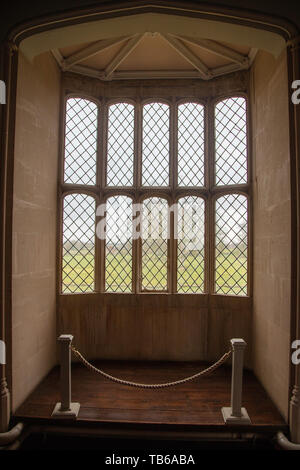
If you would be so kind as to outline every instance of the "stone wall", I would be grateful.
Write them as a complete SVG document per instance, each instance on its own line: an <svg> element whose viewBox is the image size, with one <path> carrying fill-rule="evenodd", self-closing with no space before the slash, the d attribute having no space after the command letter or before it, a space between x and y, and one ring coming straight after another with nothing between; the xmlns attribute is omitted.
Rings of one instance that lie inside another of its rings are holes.
<svg viewBox="0 0 300 470"><path fill-rule="evenodd" d="M18 76L15 147L13 219L13 230L12 331L13 409L17 407L48 372L56 360L56 227L58 139L59 121L60 76L57 65L49 52L40 56L30 63L20 54Z"/></svg>
<svg viewBox="0 0 300 470"><path fill-rule="evenodd" d="M269 53L258 52L252 71L253 162L254 232L254 288L253 311L253 357L254 371L283 415L287 418L288 408L290 338L290 302L291 280L291 216L289 130L287 64L285 51L276 61Z"/></svg>

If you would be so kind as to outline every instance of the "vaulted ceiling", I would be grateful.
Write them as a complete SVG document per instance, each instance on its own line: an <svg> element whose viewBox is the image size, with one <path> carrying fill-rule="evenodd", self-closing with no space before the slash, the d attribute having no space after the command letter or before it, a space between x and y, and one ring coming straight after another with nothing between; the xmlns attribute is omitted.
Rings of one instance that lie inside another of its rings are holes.
<svg viewBox="0 0 300 470"><path fill-rule="evenodd" d="M214 41L210 39L197 39L192 37L165 33L148 32L127 36L104 39L94 42L90 42L51 50L63 71L70 71L104 80L140 78L198 78L206 80L235 71L249 68L255 56L257 50L247 46Z"/></svg>

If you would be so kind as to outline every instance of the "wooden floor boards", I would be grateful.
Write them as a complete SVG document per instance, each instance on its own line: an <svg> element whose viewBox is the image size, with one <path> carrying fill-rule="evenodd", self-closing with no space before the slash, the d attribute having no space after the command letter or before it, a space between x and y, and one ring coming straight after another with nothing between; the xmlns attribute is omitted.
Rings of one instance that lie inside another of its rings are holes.
<svg viewBox="0 0 300 470"><path fill-rule="evenodd" d="M76 423L68 423L76 426L89 425L114 426L120 428L128 427L145 429L149 428L158 430L169 429L184 431L227 431L232 429L255 432L274 432L287 429L286 424L262 387L250 371L245 371L244 376L243 404L247 409L252 422L250 426L234 428L224 424L221 412L221 406L230 406L231 367L227 366L219 368L210 376L170 388L156 390L150 389L140 389L116 384L88 370L79 364L72 364L72 400L81 404L79 416ZM197 373L205 365L198 363L189 363L98 361L94 364L111 374L121 378L144 383L161 383L179 379ZM47 423L62 423L50 417L56 402L60 401L59 390L59 368L55 367L16 412L14 418L32 422Z"/></svg>

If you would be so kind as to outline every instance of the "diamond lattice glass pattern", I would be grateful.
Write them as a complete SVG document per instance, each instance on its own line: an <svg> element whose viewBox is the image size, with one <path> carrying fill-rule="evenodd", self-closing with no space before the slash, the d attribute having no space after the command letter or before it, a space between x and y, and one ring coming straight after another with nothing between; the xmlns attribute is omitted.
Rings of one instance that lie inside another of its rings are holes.
<svg viewBox="0 0 300 470"><path fill-rule="evenodd" d="M204 200L198 197L189 196L179 199L177 207L177 247L177 291L181 293L200 293L204 291L204 276L205 218L205 204Z"/></svg>
<svg viewBox="0 0 300 470"><path fill-rule="evenodd" d="M204 186L204 108L201 104L195 103L185 103L178 106L178 186Z"/></svg>
<svg viewBox="0 0 300 470"><path fill-rule="evenodd" d="M108 125L108 138L107 161L107 186L128 186L133 185L133 172L134 150L134 106L127 103L120 103L109 106Z"/></svg>
<svg viewBox="0 0 300 470"><path fill-rule="evenodd" d="M81 293L94 291L94 266L95 244L95 201L93 197L82 194L71 194L64 197L63 218L63 231L62 276L62 293Z"/></svg>
<svg viewBox="0 0 300 470"><path fill-rule="evenodd" d="M80 98L68 98L66 106L65 145L64 176L65 183L92 185L96 184L96 165L97 143L97 121L98 109L96 103Z"/></svg>
<svg viewBox="0 0 300 470"><path fill-rule="evenodd" d="M132 292L132 201L129 197L123 196L116 196L108 199L106 205L106 264L105 269L106 287L106 291L115 292Z"/></svg>
<svg viewBox="0 0 300 470"><path fill-rule="evenodd" d="M247 183L247 125L246 100L241 97L232 97L224 100L218 103L215 108L215 136L216 170L216 185L230 185Z"/></svg>
<svg viewBox="0 0 300 470"><path fill-rule="evenodd" d="M168 233L168 206L166 201L162 199L153 197L145 200L143 204L142 213L142 286L143 290L156 290L161 291L167 289L167 261L168 245L167 241Z"/></svg>
<svg viewBox="0 0 300 470"><path fill-rule="evenodd" d="M248 204L247 197L239 194L230 194L218 198L216 202L216 221L215 252L215 291L220 294L243 295L247 295L247 269L248 235Z"/></svg>
<svg viewBox="0 0 300 470"><path fill-rule="evenodd" d="M143 126L142 161L142 181L144 186L168 186L169 182L169 106L162 103L150 103L143 106Z"/></svg>

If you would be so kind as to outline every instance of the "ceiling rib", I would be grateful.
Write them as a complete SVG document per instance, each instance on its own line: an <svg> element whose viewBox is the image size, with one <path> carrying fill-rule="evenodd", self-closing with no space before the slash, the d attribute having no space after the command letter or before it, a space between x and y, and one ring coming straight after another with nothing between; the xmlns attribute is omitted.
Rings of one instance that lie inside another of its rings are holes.
<svg viewBox="0 0 300 470"><path fill-rule="evenodd" d="M115 71L110 80L129 79L172 79L176 78L189 79L199 79L199 72L196 70L132 70L128 71ZM105 80L104 75L104 71L98 71L89 67L80 65L74 65L71 70L73 72L84 76L88 76L102 80ZM211 69L211 78L241 70L240 66L236 63L233 63Z"/></svg>
<svg viewBox="0 0 300 470"><path fill-rule="evenodd" d="M104 71L102 70L103 71L96 70L90 67L78 64L73 66L72 67L70 70L71 72L85 76L87 76L103 80Z"/></svg>
<svg viewBox="0 0 300 470"><path fill-rule="evenodd" d="M215 67L215 68L211 70L212 74L212 78L230 73L231 73L242 70L240 65L236 63L231 63L221 66Z"/></svg>
<svg viewBox="0 0 300 470"><path fill-rule="evenodd" d="M182 36L175 36L180 39L193 45L199 46L199 47L229 60L237 63L243 67L248 67L249 64L248 57L247 57L232 49L226 46L220 44L214 41L206 39L192 39L188 37Z"/></svg>
<svg viewBox="0 0 300 470"><path fill-rule="evenodd" d="M113 78L116 79L172 79L176 78L195 79L193 78L199 79L199 72L196 70L189 70L191 71L183 70L153 70L149 71L145 70L132 70L130 71L116 71Z"/></svg>
<svg viewBox="0 0 300 470"><path fill-rule="evenodd" d="M54 57L56 60L59 66L62 68L62 63L63 65L64 58L60 51L58 50L60 49L52 49L51 52Z"/></svg>
<svg viewBox="0 0 300 470"><path fill-rule="evenodd" d="M57 62L63 71L69 70L75 73L96 78L101 80L124 79L185 78L202 78L206 80L215 77L250 67L254 60L258 49L251 48L247 56L246 56L228 47L214 41L205 39L194 39L189 37L170 34L155 33L155 35L159 35L189 63L194 67L194 70L177 70L173 69L165 70L117 70L118 67L135 48L145 35L150 35L150 33L145 33L132 36L127 36L99 41L68 57L64 58L59 49L55 49L51 51ZM127 41L122 48L107 66L105 70L96 70L88 66L79 64L88 58L101 52L115 45ZM199 47L217 55L227 58L231 63L210 69L203 63L201 59L188 48L185 43L199 46Z"/></svg>
<svg viewBox="0 0 300 470"><path fill-rule="evenodd" d="M144 37L145 33L141 34L139 34L132 37L131 38L124 46L108 65L105 70L103 76L100 78L107 80L111 79L112 76L117 67L123 62L126 58L135 48L141 40Z"/></svg>
<svg viewBox="0 0 300 470"><path fill-rule="evenodd" d="M256 48L251 48L248 55L249 59L249 66L251 66L254 61L255 58L257 53L258 53L258 49Z"/></svg>
<svg viewBox="0 0 300 470"><path fill-rule="evenodd" d="M116 80L123 79L165 79L184 78L188 79L199 78L199 72L196 70L189 70L191 71L183 70L132 70L128 71L115 71L110 79ZM89 67L81 65L76 65L72 67L71 71L78 74L95 78L102 80L104 79L104 71L98 71Z"/></svg>
<svg viewBox="0 0 300 470"><path fill-rule="evenodd" d="M63 61L62 67L64 71L69 70L70 68L78 63L83 61L111 47L131 38L133 36L129 36L125 37L121 37L112 39L102 40L95 43L87 47L80 51L73 54Z"/></svg>
<svg viewBox="0 0 300 470"><path fill-rule="evenodd" d="M207 66L190 50L185 45L182 41L175 37L168 34L164 34L160 33L160 34L178 53L192 65L196 68L203 79L207 80L211 77L211 73Z"/></svg>

